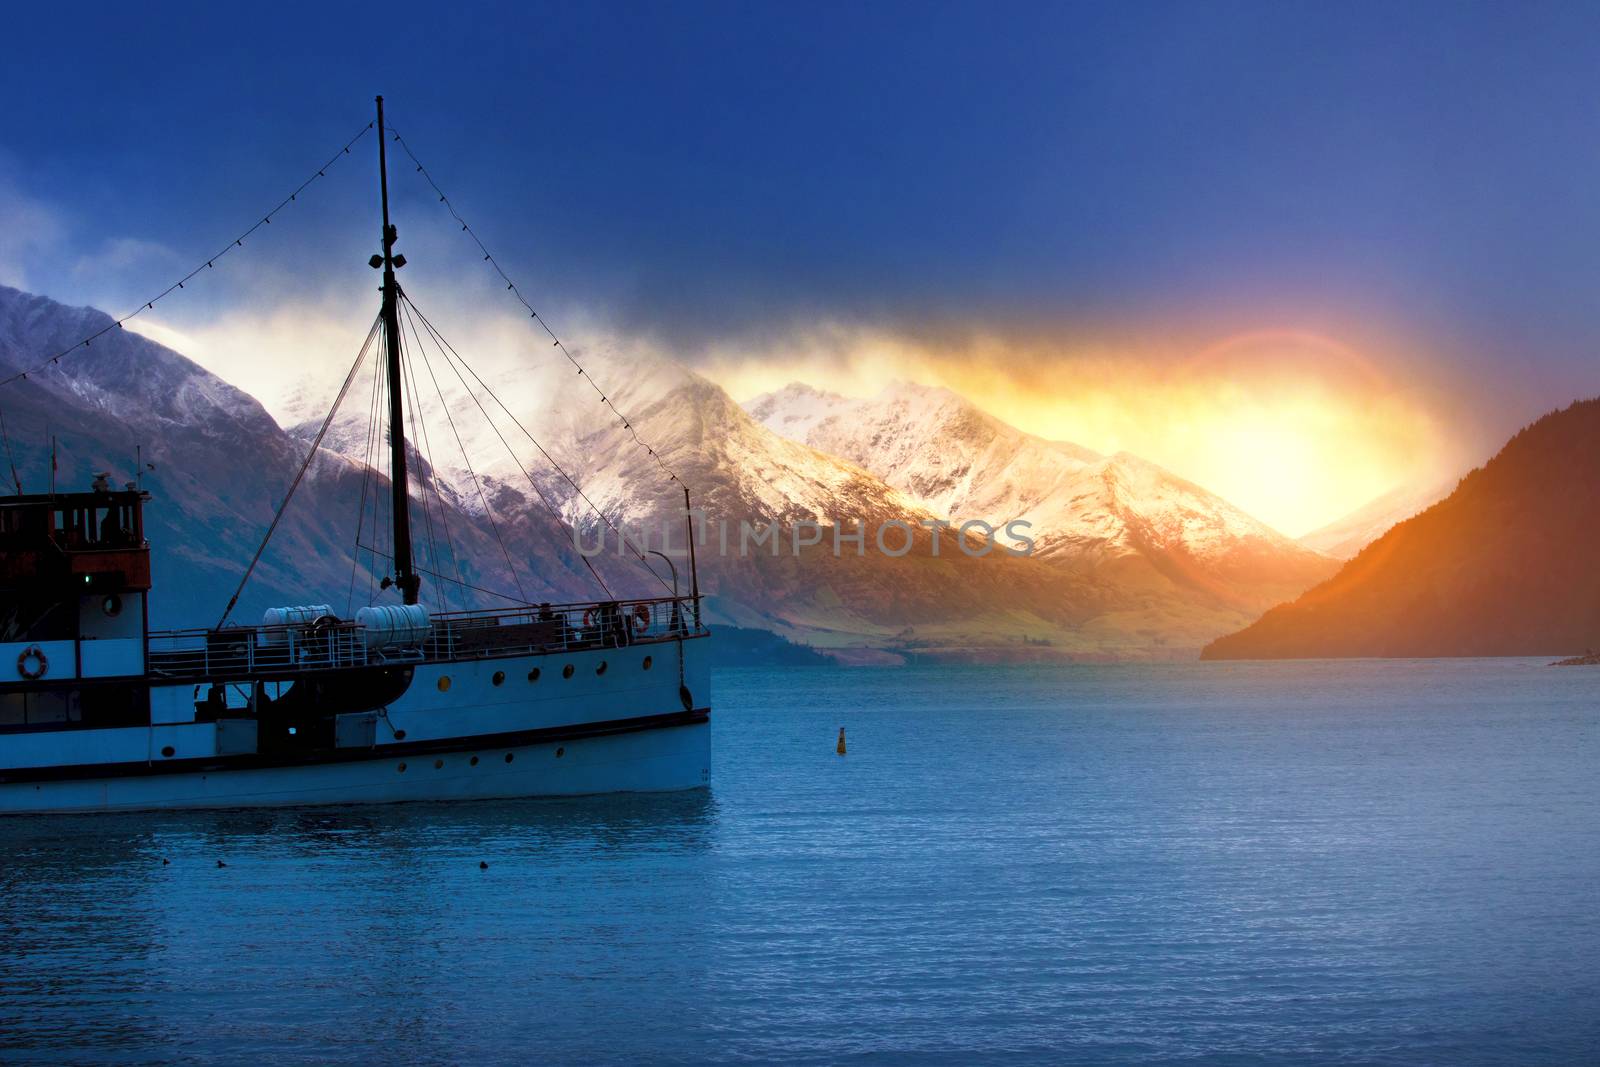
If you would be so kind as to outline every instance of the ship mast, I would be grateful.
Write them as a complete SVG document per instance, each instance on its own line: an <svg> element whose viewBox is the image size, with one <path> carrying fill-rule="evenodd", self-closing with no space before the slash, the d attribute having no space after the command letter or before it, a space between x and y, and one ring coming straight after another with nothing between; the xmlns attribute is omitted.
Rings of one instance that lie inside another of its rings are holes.
<svg viewBox="0 0 1600 1067"><path fill-rule="evenodd" d="M373 257L372 267L382 266L383 275L381 316L386 347L389 406L389 437L391 452L391 473L394 581L406 605L417 604L420 579L414 568L409 517L409 498L400 346L401 336L398 321L398 287L394 271L405 263L404 256L396 257L392 251L398 233L390 221L387 189L386 138L383 110L383 97L376 97L382 212L382 255Z"/></svg>

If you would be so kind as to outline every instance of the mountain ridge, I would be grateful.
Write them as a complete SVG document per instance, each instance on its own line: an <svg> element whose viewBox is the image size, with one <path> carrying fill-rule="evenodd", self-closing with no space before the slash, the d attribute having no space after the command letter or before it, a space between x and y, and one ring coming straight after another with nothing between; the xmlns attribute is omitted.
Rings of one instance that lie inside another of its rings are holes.
<svg viewBox="0 0 1600 1067"><path fill-rule="evenodd" d="M1331 523L1298 538L1301 544L1337 559L1348 560L1399 522L1416 515L1448 495L1456 485L1455 481L1399 487L1381 495Z"/></svg>
<svg viewBox="0 0 1600 1067"><path fill-rule="evenodd" d="M1332 578L1268 612L1250 626L1211 642L1201 654L1206 659L1338 657L1358 656L1403 657L1571 654L1600 644L1600 570L1584 565L1592 553L1593 530L1600 521L1600 399L1587 399L1549 413L1520 430L1485 465L1468 473L1445 499L1397 525L1363 549Z"/></svg>
<svg viewBox="0 0 1600 1067"><path fill-rule="evenodd" d="M1215 635L1240 627L1256 614L1209 557L1197 575L1184 552L1153 558L1130 549L1099 561L1014 557L998 551L972 559L946 533L942 554L926 524L939 517L914 496L852 460L783 437L756 420L713 382L670 361L619 351L593 354L588 365L617 386L608 396L657 452L653 457L615 424L584 382L567 373L517 381L503 395L572 477L572 485L539 462L535 449L509 426L434 428L438 435L460 430L475 463L486 446L509 452L475 470L482 499L445 462L442 437L410 442L418 473L439 467L443 493L413 484L413 528L423 546L428 522L449 523L468 587L524 592L525 598L576 601L603 595L578 552L578 541L611 523L652 523L669 532L683 530L683 497L656 459L681 476L707 520L782 525L783 545L748 553L704 540L699 555L701 585L712 621L764 629L861 663L914 655L949 659L1188 658ZM85 484L96 469L129 480L137 444L156 467L145 479L156 498L146 514L158 585L151 601L154 626L211 624L264 533L309 445L304 427L286 432L254 399L170 349L130 331L114 331L72 358L12 386L5 406L18 465L34 487L50 467L45 424L61 439L62 481ZM365 434L333 434L314 460L234 618L247 619L269 605L379 598L383 522L368 530L356 564L357 502L385 498L386 478L364 465ZM110 319L12 289L0 289L0 364L14 368L66 347ZM654 556L656 578L635 559L609 552L590 560L614 597L660 595L670 576ZM1126 459L1109 462L1095 491L1145 499L1147 477L1182 495L1191 491ZM832 539L859 520L867 529L902 523L913 535L905 556L886 555L866 544L837 551ZM1164 545L1191 515L1124 509L1144 522L1108 516L1127 537ZM1064 472L1096 462L1080 452L1046 442L1039 461ZM452 606L445 594L480 595L425 575L424 600L433 608ZM444 573L453 565L420 549L419 564ZM971 425L997 434L997 420L974 417ZM809 523L816 543L791 545ZM464 394L437 403L468 407Z"/></svg>
<svg viewBox="0 0 1600 1067"><path fill-rule="evenodd" d="M1257 610L1330 574L1336 564L1266 526L1203 488L1127 452L1108 456L1069 442L1047 440L1014 427L948 389L896 381L870 398L850 399L797 382L749 400L746 408L779 433L804 435L805 443L848 459L877 474L934 513L959 520L982 519L999 527L1016 518L1032 523L1037 555L1066 565L1091 569L1136 557L1168 579Z"/></svg>

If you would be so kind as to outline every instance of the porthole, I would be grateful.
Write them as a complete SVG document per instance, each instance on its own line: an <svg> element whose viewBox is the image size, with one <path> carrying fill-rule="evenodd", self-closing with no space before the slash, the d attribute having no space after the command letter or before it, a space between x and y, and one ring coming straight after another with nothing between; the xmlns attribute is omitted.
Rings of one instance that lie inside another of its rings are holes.
<svg viewBox="0 0 1600 1067"><path fill-rule="evenodd" d="M175 748L169 745L162 748L161 753L164 757L169 758L173 757L175 754Z"/></svg>
<svg viewBox="0 0 1600 1067"><path fill-rule="evenodd" d="M647 670L651 669L653 662L653 658L647 654L643 660L642 665L643 669Z"/></svg>
<svg viewBox="0 0 1600 1067"><path fill-rule="evenodd" d="M402 762L397 765L397 771L401 773L405 772L407 768L407 763Z"/></svg>
<svg viewBox="0 0 1600 1067"><path fill-rule="evenodd" d="M479 758L475 755L470 758L469 763L470 766L477 766L479 762Z"/></svg>
<svg viewBox="0 0 1600 1067"><path fill-rule="evenodd" d="M121 613L123 605L120 595L115 594L109 594L102 601L101 607L103 614L109 617L116 617Z"/></svg>
<svg viewBox="0 0 1600 1067"><path fill-rule="evenodd" d="M605 675L608 666L606 661L601 661L597 666L595 672L598 675Z"/></svg>
<svg viewBox="0 0 1600 1067"><path fill-rule="evenodd" d="M497 687L502 685L505 680L505 673L502 671L496 671L492 677L492 684Z"/></svg>
<svg viewBox="0 0 1600 1067"><path fill-rule="evenodd" d="M436 759L434 766L436 770L444 768L444 761L441 759Z"/></svg>
<svg viewBox="0 0 1600 1067"><path fill-rule="evenodd" d="M509 752L505 754L504 761L509 764L514 761L514 754Z"/></svg>
<svg viewBox="0 0 1600 1067"><path fill-rule="evenodd" d="M563 669L563 677L569 679L574 675L574 666L568 663Z"/></svg>
<svg viewBox="0 0 1600 1067"><path fill-rule="evenodd" d="M529 683L537 682L541 675L541 669L536 667L532 669L528 672L527 679Z"/></svg>
<svg viewBox="0 0 1600 1067"><path fill-rule="evenodd" d="M564 747L559 747L556 749L555 756L560 759L564 754Z"/></svg>
<svg viewBox="0 0 1600 1067"><path fill-rule="evenodd" d="M448 691L451 685L451 679L447 676L441 676L437 683L438 690L442 692Z"/></svg>

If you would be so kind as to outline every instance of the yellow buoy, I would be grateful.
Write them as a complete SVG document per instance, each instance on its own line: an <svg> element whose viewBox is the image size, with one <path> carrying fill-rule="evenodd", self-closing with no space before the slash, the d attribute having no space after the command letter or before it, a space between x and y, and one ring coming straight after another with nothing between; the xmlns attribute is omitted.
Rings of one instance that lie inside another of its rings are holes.
<svg viewBox="0 0 1600 1067"><path fill-rule="evenodd" d="M845 729L841 727L839 733L836 751L838 755L842 756L846 755L846 744Z"/></svg>

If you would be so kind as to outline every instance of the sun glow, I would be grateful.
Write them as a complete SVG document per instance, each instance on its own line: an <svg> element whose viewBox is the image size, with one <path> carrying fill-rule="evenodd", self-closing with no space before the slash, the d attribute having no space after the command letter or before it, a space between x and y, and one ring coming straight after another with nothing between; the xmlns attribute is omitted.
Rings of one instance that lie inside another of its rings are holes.
<svg viewBox="0 0 1600 1067"><path fill-rule="evenodd" d="M1454 460L1439 422L1416 392L1390 379L1368 358L1325 338L1286 330L1238 335L1187 356L1154 352L1131 356L1102 350L1022 351L997 341L980 341L957 349L937 350L891 337L865 337L843 347L830 347L827 337L799 347L791 358L713 357L713 375L741 399L796 379L853 395L868 395L896 378L948 386L1013 425L1049 439L1070 441L1105 453L1129 451L1195 482L1291 537L1309 533L1397 487L1438 480Z"/></svg>
<svg viewBox="0 0 1600 1067"><path fill-rule="evenodd" d="M829 328L771 338L760 346L737 343L692 354L661 350L637 339L625 345L684 360L742 400L797 380L852 396L867 396L898 379L947 386L1024 431L1110 453L1128 451L1189 479L1291 537L1310 532L1399 487L1434 485L1459 468L1462 455L1439 414L1444 407L1361 353L1317 335L1284 331L1243 334L1188 352L1171 349L1119 350L1105 345L1023 345L983 336L940 347L887 331ZM270 316L236 316L182 329L152 318L134 319L129 325L177 349L257 396L285 424L319 413L361 336L349 320L317 306L298 306ZM458 316L471 322L471 350L502 354L530 391L543 391L528 378L540 364L527 360L526 322L507 316Z"/></svg>

